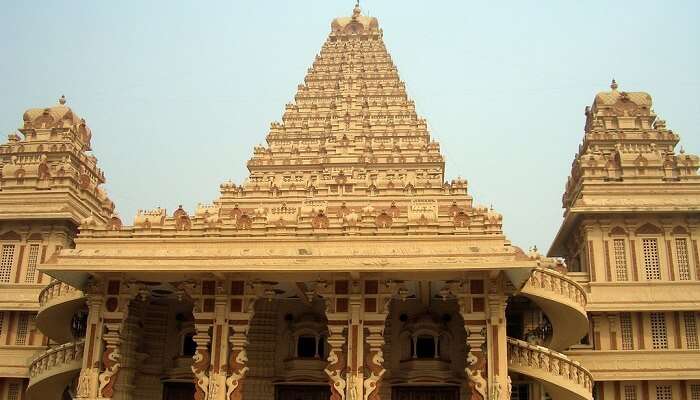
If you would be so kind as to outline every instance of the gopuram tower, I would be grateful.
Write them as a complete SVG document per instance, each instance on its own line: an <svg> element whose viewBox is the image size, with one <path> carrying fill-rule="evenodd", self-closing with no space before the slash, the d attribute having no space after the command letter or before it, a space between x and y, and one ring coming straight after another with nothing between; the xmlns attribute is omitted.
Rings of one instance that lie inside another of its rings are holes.
<svg viewBox="0 0 700 400"><path fill-rule="evenodd" d="M248 163L250 175L243 183L223 182L219 198L190 212L181 207L169 213L163 209L139 211L131 226L114 217L84 217L75 240L39 268L69 290L44 290L36 325L52 341L30 361L27 395L32 399L74 399L319 400L439 399L500 400L550 397L555 400L592 400L593 379L584 367L560 353L589 333L584 288L564 274L564 264L512 246L502 232L502 217L492 209L474 204L464 179L446 181L440 147L430 136L425 119L419 118L384 44L377 19L363 15L357 6L351 16L334 19L327 39L291 103L286 105L281 122L271 123L266 145L256 146ZM77 312L86 315L84 332L76 337L63 337L60 330L69 325Z"/></svg>

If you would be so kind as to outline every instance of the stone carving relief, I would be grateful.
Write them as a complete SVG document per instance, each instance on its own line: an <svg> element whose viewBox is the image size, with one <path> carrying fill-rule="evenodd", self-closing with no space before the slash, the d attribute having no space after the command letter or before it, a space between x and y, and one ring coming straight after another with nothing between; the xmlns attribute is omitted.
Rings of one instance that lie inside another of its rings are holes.
<svg viewBox="0 0 700 400"><path fill-rule="evenodd" d="M194 400L208 400L209 392L209 376L208 374L210 362L210 355L206 346L202 346L198 344L197 348L193 357L193 363L191 367L192 371L195 376L194 378L195 388L195 393Z"/></svg>
<svg viewBox="0 0 700 400"><path fill-rule="evenodd" d="M323 371L328 375L331 386L331 395L330 400L345 400L345 391L347 383L344 377L345 369L345 357L341 350L337 348L331 348L328 359L329 364Z"/></svg>
<svg viewBox="0 0 700 400"><path fill-rule="evenodd" d="M247 354L245 349L240 350L232 350L230 358L230 367L229 365L230 374L226 380L226 400L243 400L243 380L250 367L246 365L248 361Z"/></svg>
<svg viewBox="0 0 700 400"><path fill-rule="evenodd" d="M468 379L468 385L471 390L471 395L470 400L486 400L486 389L487 387L486 380L483 375L485 368L485 359L482 352L478 351L473 351L470 349L467 356L467 366L465 369Z"/></svg>
<svg viewBox="0 0 700 400"><path fill-rule="evenodd" d="M373 349L369 354L367 366L369 370L369 376L364 381L364 400L380 400L380 393L381 379L386 371L383 365L384 361L382 349Z"/></svg>
<svg viewBox="0 0 700 400"><path fill-rule="evenodd" d="M99 376L99 392L102 398L111 398L114 393L114 386L116 382L121 364L120 361L121 356L118 347L108 347L103 354L103 361L104 371Z"/></svg>
<svg viewBox="0 0 700 400"><path fill-rule="evenodd" d="M85 368L81 370L81 372L78 381L78 386L76 392L78 399L87 399L95 395L92 389L97 381L98 377L98 372L96 368Z"/></svg>

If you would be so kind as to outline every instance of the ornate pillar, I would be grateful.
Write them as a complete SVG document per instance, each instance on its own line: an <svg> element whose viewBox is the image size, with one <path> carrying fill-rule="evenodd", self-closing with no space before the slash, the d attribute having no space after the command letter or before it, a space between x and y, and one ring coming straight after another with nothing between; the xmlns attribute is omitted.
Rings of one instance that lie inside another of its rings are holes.
<svg viewBox="0 0 700 400"><path fill-rule="evenodd" d="M389 284L381 290L378 280L361 280L357 276L355 281L342 280L336 281L331 285L324 285L329 334L328 341L330 348L327 367L325 371L328 376L331 387L331 400L380 400L381 380L385 372L383 354L385 320L389 312L388 307L392 294L388 292ZM365 353L365 344L370 347Z"/></svg>
<svg viewBox="0 0 700 400"><path fill-rule="evenodd" d="M463 319L467 344L467 355L465 373L470 391L469 400L487 400L487 325L485 307L484 279L472 279L452 283L448 291L458 298L460 313Z"/></svg>
<svg viewBox="0 0 700 400"><path fill-rule="evenodd" d="M487 390L487 382L486 378L487 364L485 351L487 330L482 321L465 319L465 328L467 335L468 354L467 355L467 365L465 369L471 394L469 400L487 400L486 394Z"/></svg>
<svg viewBox="0 0 700 400"><path fill-rule="evenodd" d="M274 293L265 284L255 283L247 284L243 281L232 281L231 285L227 327L230 350L226 375L226 393L225 400L243 400L243 387L246 375L249 370L247 354L248 334L254 313L255 303L261 297L267 297L267 293Z"/></svg>
<svg viewBox="0 0 700 400"><path fill-rule="evenodd" d="M243 324L230 326L232 334L229 339L231 350L228 368L228 376L226 380L226 400L243 400L243 394L242 396L244 379L249 369L247 365L248 360L246 348L248 344L247 333L249 325Z"/></svg>
<svg viewBox="0 0 700 400"><path fill-rule="evenodd" d="M194 377L195 391L194 400L209 400L209 378L210 356L208 348L211 339L209 333L211 325L207 320L195 320L195 334L192 338L196 344L196 349L193 358L193 363L191 367Z"/></svg>
<svg viewBox="0 0 700 400"><path fill-rule="evenodd" d="M507 302L504 286L505 281L502 275L499 276L489 281L488 306L488 347L487 345L489 357L488 361L489 389L489 400L510 400L510 395L509 391L510 385L508 379L508 362L506 328L506 318L505 313Z"/></svg>
<svg viewBox="0 0 700 400"><path fill-rule="evenodd" d="M356 292L356 287L360 282L352 282L353 290L353 294L350 298L350 310L348 322L348 340L347 344L349 360L349 370L347 376L347 392L349 400L358 400L362 398L364 377L364 331L361 318L362 308L362 296Z"/></svg>
<svg viewBox="0 0 700 400"><path fill-rule="evenodd" d="M214 306L211 330L211 358L209 382L209 396L206 400L224 400L226 397L227 357L229 349L228 336L228 310L229 296L226 291L225 282L216 282L215 293L213 300Z"/></svg>
<svg viewBox="0 0 700 400"><path fill-rule="evenodd" d="M111 399L115 393L115 388L122 363L121 345L123 341L120 333L123 321L111 323L105 323L105 332L103 336L105 347L102 356L102 371L99 375L99 398L104 399Z"/></svg>
<svg viewBox="0 0 700 400"><path fill-rule="evenodd" d="M344 334L345 330L346 321L333 320L329 318L328 324L329 335L327 340L330 348L329 349L328 364L324 371L328 376L331 392L330 400L345 400L346 396L346 381L347 361L346 354L343 349L346 343L346 339Z"/></svg>
<svg viewBox="0 0 700 400"><path fill-rule="evenodd" d="M191 294L194 304L193 314L195 318L195 327L196 333L193 339L197 345L192 366L195 385L195 400L242 400L243 382L248 369L246 349L248 342L247 336L254 309L255 300L268 291L265 286L255 282L233 281L212 281L206 280L196 284L186 283L180 285L180 289Z"/></svg>
<svg viewBox="0 0 700 400"><path fill-rule="evenodd" d="M130 381L127 377L119 381L120 374L124 363L122 352L124 322L128 315L130 301L133 296L121 279L107 280L106 285L100 282L93 281L86 285L87 302L89 311L86 334L86 342L81 373L78 381L77 398L83 400L106 400L114 398L129 398Z"/></svg>
<svg viewBox="0 0 700 400"><path fill-rule="evenodd" d="M78 382L77 395L77 399L83 400L94 399L98 397L98 377L100 370L100 359L102 351L102 328L101 315L104 298L101 292L101 286L94 282L90 282L85 289L87 299L88 313L85 343L81 370Z"/></svg>
<svg viewBox="0 0 700 400"><path fill-rule="evenodd" d="M386 370L383 365L384 361L382 347L385 343L384 336L384 323L382 320L382 325L374 325L368 326L368 334L365 341L369 346L369 351L366 358L366 364L369 374L364 381L364 399L369 400L381 400L380 393L381 381Z"/></svg>

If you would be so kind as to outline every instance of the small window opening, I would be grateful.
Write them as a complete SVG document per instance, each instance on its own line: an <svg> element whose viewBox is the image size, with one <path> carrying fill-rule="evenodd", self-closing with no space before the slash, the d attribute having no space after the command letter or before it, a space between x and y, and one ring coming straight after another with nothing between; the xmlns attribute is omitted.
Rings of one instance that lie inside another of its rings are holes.
<svg viewBox="0 0 700 400"><path fill-rule="evenodd" d="M190 334L185 335L183 342L182 355L185 356L192 356L195 354L196 348L196 343L193 338L194 334L192 333L188 333Z"/></svg>
<svg viewBox="0 0 700 400"><path fill-rule="evenodd" d="M298 338L297 355L300 358L312 358L316 357L316 351L317 349L316 338L311 336L301 336Z"/></svg>
<svg viewBox="0 0 700 400"><path fill-rule="evenodd" d="M430 336L421 336L416 339L416 358L435 358L435 354L436 347L435 342L435 338Z"/></svg>

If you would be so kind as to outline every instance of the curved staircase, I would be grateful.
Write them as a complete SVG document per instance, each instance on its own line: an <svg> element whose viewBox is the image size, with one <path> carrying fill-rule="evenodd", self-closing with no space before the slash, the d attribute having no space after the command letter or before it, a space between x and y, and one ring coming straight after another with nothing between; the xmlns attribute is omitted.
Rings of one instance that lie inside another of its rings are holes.
<svg viewBox="0 0 700 400"><path fill-rule="evenodd" d="M51 348L34 358L31 362L27 393L30 400L61 400L65 389L74 382L81 370L84 347L84 341L75 339L71 330L71 322L75 313L85 306L85 296L81 291L65 283L58 281L53 281L40 292L39 299L40 306L36 319L36 325L42 332L52 340L62 344Z"/></svg>

